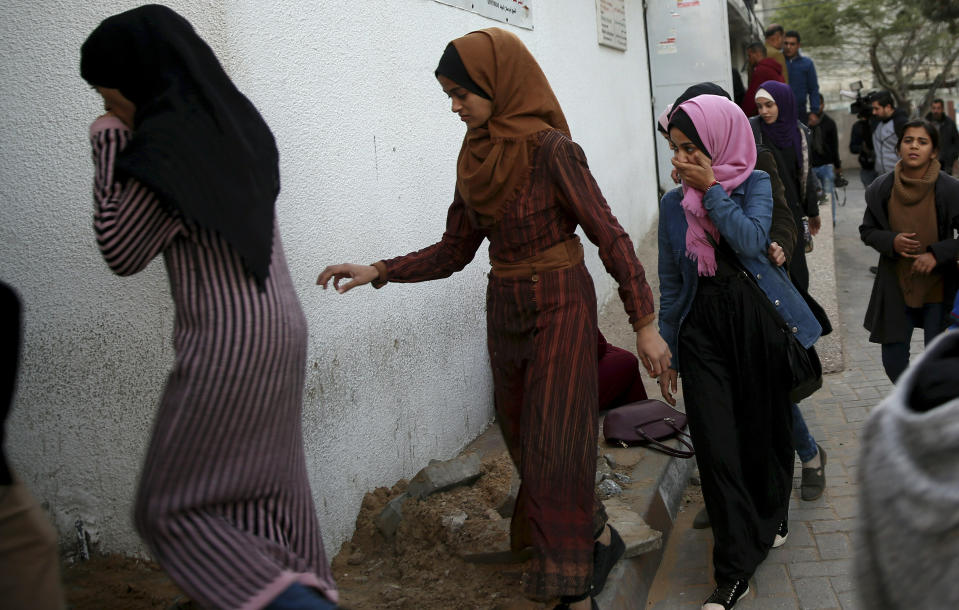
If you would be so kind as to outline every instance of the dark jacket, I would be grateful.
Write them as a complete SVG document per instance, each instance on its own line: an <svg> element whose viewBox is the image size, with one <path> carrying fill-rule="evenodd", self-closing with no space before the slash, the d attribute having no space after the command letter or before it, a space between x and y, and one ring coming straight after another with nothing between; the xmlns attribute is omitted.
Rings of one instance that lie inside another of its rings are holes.
<svg viewBox="0 0 959 610"><path fill-rule="evenodd" d="M939 125L939 159L944 170L951 172L952 167L959 156L959 132L955 123L949 116L944 114L942 121ZM932 114L928 113L925 118L928 121L933 122Z"/></svg>
<svg viewBox="0 0 959 610"><path fill-rule="evenodd" d="M809 126L811 136L810 141L810 157L812 166L817 167L825 165L832 165L837 169L841 167L841 161L839 155L838 135L836 123L828 114L823 113L818 124L814 126Z"/></svg>
<svg viewBox="0 0 959 610"><path fill-rule="evenodd" d="M782 248L786 257L786 266L790 263L798 238L798 230L788 203L786 199L784 186L779 176L774 155L765 145L757 146L757 157L755 169L766 172L769 176L773 199L773 212L769 235L770 241L775 242Z"/></svg>
<svg viewBox="0 0 959 610"><path fill-rule="evenodd" d="M858 155L858 161L862 169L869 170L874 169L875 161L875 157L872 145L871 124L871 120L867 118L859 118L854 124L851 130L849 149L851 153Z"/></svg>
<svg viewBox="0 0 959 610"><path fill-rule="evenodd" d="M888 217L888 204L894 180L894 172L889 172L876 179L867 189L865 195L867 207L859 230L862 241L880 253L878 268L863 325L870 332L869 341L876 343L903 343L908 341L908 325L905 305L896 271L896 265L900 257L894 250L893 243L897 233L890 228ZM959 285L959 272L956 261L959 250L959 242L954 232L959 230L959 181L941 171L934 188L939 240L927 249L934 254L937 262L936 271L941 273L943 277L944 303L952 303ZM949 325L949 307L943 307L942 329Z"/></svg>
<svg viewBox="0 0 959 610"><path fill-rule="evenodd" d="M0 486L11 485L13 480L4 452L5 422L12 405L17 377L21 340L22 307L17 293L7 284L0 282L0 349L2 354L0 368Z"/></svg>
<svg viewBox="0 0 959 610"><path fill-rule="evenodd" d="M758 112L755 101L755 95L762 83L770 80L780 82L785 82L782 66L774 58L766 57L755 66L750 75L748 83L748 87L743 97L740 105L747 117L756 116Z"/></svg>

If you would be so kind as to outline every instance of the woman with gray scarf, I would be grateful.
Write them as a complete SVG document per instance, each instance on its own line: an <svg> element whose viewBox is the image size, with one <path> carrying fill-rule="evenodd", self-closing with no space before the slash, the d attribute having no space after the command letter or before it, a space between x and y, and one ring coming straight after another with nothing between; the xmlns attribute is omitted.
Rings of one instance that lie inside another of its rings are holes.
<svg viewBox="0 0 959 610"><path fill-rule="evenodd" d="M855 574L863 607L874 610L959 608L959 441L959 330L951 330L939 336L903 375L894 391L872 413L865 427L859 470L860 503Z"/></svg>

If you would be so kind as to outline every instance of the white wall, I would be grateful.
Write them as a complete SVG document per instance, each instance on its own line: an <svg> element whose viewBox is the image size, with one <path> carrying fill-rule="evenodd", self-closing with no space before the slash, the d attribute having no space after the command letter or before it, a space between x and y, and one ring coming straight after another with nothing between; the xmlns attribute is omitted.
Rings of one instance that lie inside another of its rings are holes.
<svg viewBox="0 0 959 610"><path fill-rule="evenodd" d="M370 262L423 247L440 237L453 189L456 156L463 132L432 72L447 41L468 31L502 24L429 0L391 0L350 4L295 0L170 2L193 22L273 128L280 148L283 189L277 208L288 259L311 330L304 419L310 474L329 552L350 535L363 493L413 474L430 459L451 457L486 427L492 415L484 315L486 247L464 272L442 282L359 290L341 296L313 285L324 265L344 261ZM26 333L17 400L8 427L8 450L15 468L52 511L67 541L75 518L82 518L103 551L142 552L128 516L156 402L171 363L172 310L161 261L135 278L114 278L98 257L91 230L90 161L85 129L99 111L98 98L77 75L79 45L101 18L139 3L95 0L79 4L11 0L0 7L0 76L5 85L0 92L0 277L20 290L26 305ZM533 31L515 29L539 59L616 215L633 236L645 234L657 212L653 144L641 2L628 1L630 51L623 53L596 45L594 3L575 0L535 1ZM616 292L591 246L586 251L601 303Z"/></svg>

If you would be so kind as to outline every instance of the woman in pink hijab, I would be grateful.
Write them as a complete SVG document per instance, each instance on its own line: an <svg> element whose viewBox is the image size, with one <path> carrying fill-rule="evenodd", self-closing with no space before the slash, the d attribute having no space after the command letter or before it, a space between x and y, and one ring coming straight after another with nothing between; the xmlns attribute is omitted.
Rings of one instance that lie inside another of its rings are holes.
<svg viewBox="0 0 959 610"><path fill-rule="evenodd" d="M785 543L793 466L788 371L785 361L786 336L762 299L769 299L803 346L812 345L822 329L784 272L767 258L773 203L768 174L755 170L756 147L748 120L736 104L718 95L701 95L680 104L670 115L668 126L674 165L683 183L662 198L659 223L660 331L672 351L671 368L659 378L665 399L673 405L678 375L682 375L684 399L714 538L713 560L716 589L704 603L704 610L730 610L748 591L748 581L771 548Z"/></svg>

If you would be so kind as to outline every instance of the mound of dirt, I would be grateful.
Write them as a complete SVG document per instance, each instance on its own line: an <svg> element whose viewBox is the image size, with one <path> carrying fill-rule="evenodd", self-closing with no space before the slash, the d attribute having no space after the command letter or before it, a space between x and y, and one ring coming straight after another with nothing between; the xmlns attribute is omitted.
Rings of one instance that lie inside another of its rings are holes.
<svg viewBox="0 0 959 610"><path fill-rule="evenodd" d="M503 454L483 461L483 474L474 484L431 495L421 500L407 499L403 505L403 517L392 540L385 538L376 527L375 519L388 502L405 492L408 481L402 480L391 488L378 488L364 497L353 538L345 543L331 563L341 594L341 603L352 610L370 610L383 608L436 610L454 608L497 609L514 599L519 600L522 564L479 564L466 561L461 555L469 552L508 548L508 519L503 519L495 510L509 493L513 467L508 455Z"/></svg>

